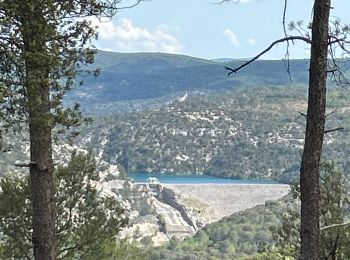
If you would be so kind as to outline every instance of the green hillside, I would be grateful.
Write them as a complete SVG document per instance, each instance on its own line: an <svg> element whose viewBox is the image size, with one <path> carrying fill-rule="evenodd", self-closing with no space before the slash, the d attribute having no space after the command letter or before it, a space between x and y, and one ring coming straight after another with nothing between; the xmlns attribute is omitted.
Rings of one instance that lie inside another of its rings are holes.
<svg viewBox="0 0 350 260"><path fill-rule="evenodd" d="M305 118L298 113L306 111L307 96L308 60L290 60L291 78L286 71L285 61L259 60L228 78L225 66L235 67L244 62L239 60L224 60L212 61L180 55L157 53L141 53L127 54L107 52L99 52L94 66L102 69L101 75L95 79L87 78L84 87L73 90L68 97L68 101L79 101L86 112L95 116L96 125L84 130L85 135L92 137L87 141L82 138L84 145L98 152L109 162L122 164L129 172L169 172L183 174L206 174L229 178L270 178L285 182L296 180L300 165L299 161L304 138ZM329 119L327 128L350 125L348 118L346 91L339 88L329 91L330 99L329 108L340 110ZM342 163L345 168L348 164L348 157L345 147L348 141L347 130L327 134L324 152Z"/></svg>
<svg viewBox="0 0 350 260"><path fill-rule="evenodd" d="M100 152L105 160L109 162L122 164L130 172L169 172L183 174L206 174L229 178L270 178L285 182L289 182L297 178L300 165L300 156L304 139L305 117L298 112L306 112L306 88L301 86L288 87L284 86L242 88L215 95L189 95L186 100L176 100L155 111L145 111L110 117L103 120L97 119L95 127L85 130L85 134L93 137L84 143L92 149ZM342 163L345 169L350 162L346 147L350 141L348 134L350 124L347 98L348 92L341 89L334 89L329 92L329 110L338 110L329 119L327 123L327 129L342 126L347 128L342 131L334 132L326 135L324 152L327 158L336 160Z"/></svg>
<svg viewBox="0 0 350 260"><path fill-rule="evenodd" d="M67 101L77 101L81 103L86 111L90 111L102 104L106 104L124 101L131 101L160 98L175 95L180 93L197 91L212 92L216 93L224 90L228 90L243 86L270 85L287 85L303 83L307 82L308 60L291 60L290 63L292 83L286 71L286 65L284 61L258 61L233 76L228 77L224 67L229 66L235 67L241 64L243 61L236 60L225 63L190 57L189 56L158 53L142 53L126 54L100 51L96 57L96 62L91 68L101 67L101 72L100 76L96 78L88 77L84 78L85 85L71 91L68 95Z"/></svg>

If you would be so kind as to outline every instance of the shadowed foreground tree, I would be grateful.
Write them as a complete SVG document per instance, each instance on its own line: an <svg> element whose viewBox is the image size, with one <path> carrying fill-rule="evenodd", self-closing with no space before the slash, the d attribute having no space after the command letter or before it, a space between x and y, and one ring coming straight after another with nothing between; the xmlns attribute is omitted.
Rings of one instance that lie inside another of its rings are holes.
<svg viewBox="0 0 350 260"><path fill-rule="evenodd" d="M301 165L300 176L301 202L301 260L318 260L320 249L320 187L319 183L320 175L320 163L325 129L326 109L326 87L328 66L327 66L329 30L329 19L331 4L331 0L315 0L312 27L312 34L311 51L309 75L309 86L308 103L305 138L304 148Z"/></svg>
<svg viewBox="0 0 350 260"><path fill-rule="evenodd" d="M116 245L116 236L122 227L127 224L127 219L122 208L113 196L108 196L98 191L95 184L99 179L99 175L93 155L78 153L73 153L67 166L57 168L55 179L56 192L55 196L56 220L55 224L57 247L57 258L62 259L111 259L114 254L118 253L119 249ZM0 259L33 259L33 250L31 244L31 238L32 230L31 225L32 211L31 202L30 181L28 177L14 175L6 177L0 180L0 229L2 233L0 240ZM114 247L116 251L104 250L108 247Z"/></svg>
<svg viewBox="0 0 350 260"><path fill-rule="evenodd" d="M327 161L322 163L321 168L320 180L321 198L320 203L321 207L320 214L320 225L322 226L320 236L320 259L327 259L331 260L342 259L350 259L350 253L348 244L350 237L350 223L344 223L349 213L349 199L350 191L348 182L341 172L336 169L335 162ZM280 224L270 228L275 242L274 247L267 250L275 254L294 259L299 259L300 243L300 239L299 235L300 231L300 186L294 186L292 190L292 194L297 203L291 207L282 215Z"/></svg>
<svg viewBox="0 0 350 260"><path fill-rule="evenodd" d="M304 35L298 35L288 36L285 29L285 37L273 42L269 47L253 58L237 68L225 68L229 71L229 75L238 71L256 60L278 43L296 41L303 41L311 45L309 76L308 107L306 117L306 125L304 149L302 157L300 175L301 197L301 247L300 258L304 260L314 260L319 259L320 245L320 228L319 224L320 210L320 188L319 184L320 170L320 162L324 137L325 133L331 132L342 128L330 130L325 130L326 108L326 94L327 72L335 73L340 76L334 79L340 79L342 75L341 68L337 65L337 61L335 51L337 46L344 54L350 54L346 47L348 43L347 38L349 31L349 26L342 27L339 21L331 22L334 31L330 30L330 20L331 0L314 0L313 13L313 19L310 27L311 31L311 35L306 30ZM285 14L288 0L285 0L285 8L283 18L283 23L285 27ZM299 23L290 27L298 29ZM332 58L329 63L328 54ZM229 0L222 0L225 2Z"/></svg>
<svg viewBox="0 0 350 260"><path fill-rule="evenodd" d="M56 125L60 124L66 127L78 126L82 121L78 106L66 109L62 105L62 97L68 90L76 84L75 77L90 74L82 67L93 62L95 52L90 41L97 38L96 28L85 18L92 17L112 17L119 9L132 7L121 7L122 0L107 1L101 0L70 0L66 1L56 0L0 0L0 123L0 127L5 130L11 127L28 126L30 139L30 162L18 165L30 168L32 201L33 209L33 232L32 239L35 259L49 260L56 258L54 223L54 163L52 157L52 131ZM137 4L142 0L136 0L132 6Z"/></svg>

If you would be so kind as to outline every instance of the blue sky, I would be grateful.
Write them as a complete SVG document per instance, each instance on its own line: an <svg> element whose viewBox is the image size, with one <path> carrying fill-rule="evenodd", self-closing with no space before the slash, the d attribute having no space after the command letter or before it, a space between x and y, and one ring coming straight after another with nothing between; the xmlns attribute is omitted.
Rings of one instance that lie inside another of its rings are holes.
<svg viewBox="0 0 350 260"><path fill-rule="evenodd" d="M209 59L226 57L235 58L246 58L251 57L268 46L271 41L283 37L282 16L284 4L284 0L242 0L238 3L213 4L216 0L151 0L142 3L135 8L122 10L111 21L93 22L99 26L100 39L96 44L99 49L121 52L162 52L182 54ZM305 25L310 22L313 0L288 0L287 22L303 20ZM336 16L346 23L350 23L350 0L333 0L332 17ZM297 43L290 48L290 58L309 58L309 49L307 45L302 43ZM286 48L284 44L281 44L261 58L266 59L280 59L284 58Z"/></svg>

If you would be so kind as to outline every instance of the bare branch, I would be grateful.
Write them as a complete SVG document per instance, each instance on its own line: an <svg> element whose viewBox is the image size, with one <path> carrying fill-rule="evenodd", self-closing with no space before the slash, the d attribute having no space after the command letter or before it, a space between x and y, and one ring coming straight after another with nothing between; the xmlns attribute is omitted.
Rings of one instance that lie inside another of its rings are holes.
<svg viewBox="0 0 350 260"><path fill-rule="evenodd" d="M327 70L327 73L333 73L339 70L340 69L333 68L335 69L331 69Z"/></svg>
<svg viewBox="0 0 350 260"><path fill-rule="evenodd" d="M283 28L285 37L289 36L287 35L286 24L286 16L287 8L288 0L285 0L284 3L283 18L282 22L283 24Z"/></svg>
<svg viewBox="0 0 350 260"><path fill-rule="evenodd" d="M117 10L130 9L140 4L140 2L144 1L146 0L137 0L137 2L131 5L117 8Z"/></svg>
<svg viewBox="0 0 350 260"><path fill-rule="evenodd" d="M337 110L334 110L325 115L326 118L334 114L334 112L335 114ZM302 116L307 117L307 114L303 113L305 112L298 111L298 113ZM341 129L335 129L338 130L342 130L345 128Z"/></svg>
<svg viewBox="0 0 350 260"><path fill-rule="evenodd" d="M348 222L346 223L334 224L326 226L320 228L320 231L322 231L336 227L341 227L345 226L350 225L350 222Z"/></svg>
<svg viewBox="0 0 350 260"><path fill-rule="evenodd" d="M346 128L342 127L340 127L336 128L327 130L324 131L325 135L327 133L335 132L336 131L343 130Z"/></svg>
<svg viewBox="0 0 350 260"><path fill-rule="evenodd" d="M341 38L331 37L329 38L334 38L334 40L329 40L328 45L331 45L337 43L346 43L346 44L350 43L349 41L346 41L346 38Z"/></svg>
<svg viewBox="0 0 350 260"><path fill-rule="evenodd" d="M229 71L228 75L229 77L232 73L236 73L243 68L249 65L266 53L272 49L272 47L273 47L279 43L297 40L300 40L305 42L309 44L311 44L311 40L309 38L301 36L289 36L277 40L271 43L267 48L251 59L243 63L243 64L236 68L225 67L226 70Z"/></svg>
<svg viewBox="0 0 350 260"><path fill-rule="evenodd" d="M24 167L22 168L27 167L31 167L39 165L35 162L31 162L29 163L25 164L27 163L16 163L15 166L18 167Z"/></svg>
<svg viewBox="0 0 350 260"><path fill-rule="evenodd" d="M290 58L289 47L289 41L287 41L286 51L285 56L284 62L286 69L287 72L290 80L292 83L292 80L290 68L290 61L289 56ZM282 22L283 26L284 36L287 37L288 37L286 26L286 18L287 8L288 0L284 0L284 6Z"/></svg>
<svg viewBox="0 0 350 260"><path fill-rule="evenodd" d="M298 111L300 115L304 116L306 119L307 116L308 115L300 111Z"/></svg>

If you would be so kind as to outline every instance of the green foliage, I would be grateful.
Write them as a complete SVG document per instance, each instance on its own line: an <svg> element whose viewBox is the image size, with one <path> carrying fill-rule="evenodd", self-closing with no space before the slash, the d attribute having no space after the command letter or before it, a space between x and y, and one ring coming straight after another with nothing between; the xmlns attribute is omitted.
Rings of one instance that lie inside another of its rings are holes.
<svg viewBox="0 0 350 260"><path fill-rule="evenodd" d="M153 250L151 247L145 246L140 246L139 244L135 242L131 242L127 240L121 240L116 242L114 241L110 243L105 245L104 250L105 253L110 256L108 259L115 260L127 259L130 260L149 260Z"/></svg>
<svg viewBox="0 0 350 260"><path fill-rule="evenodd" d="M40 105L43 100L37 96L33 97L27 94L39 86L43 89L47 87L50 92L51 125L59 124L69 128L73 125L80 125L83 119L79 111L79 107L63 108L62 99L66 92L79 83L74 79L79 75L94 74L83 67L93 62L95 53L91 41L97 37L95 29L85 19L69 19L96 15L102 16L113 11L111 5L101 5L101 1L88 1L84 4L80 4L80 1L71 1L68 5L66 2L50 0L42 1L9 1L5 0L0 2L0 82L5 85L7 98L0 101L1 124L5 127L20 125L26 122L28 115L28 110L31 106Z"/></svg>
<svg viewBox="0 0 350 260"><path fill-rule="evenodd" d="M125 181L123 185L123 189L114 192L117 192L126 200L130 203L131 210L135 210L135 211L139 212L140 216L145 216L154 213L154 209L151 204L149 197L148 191L147 189L141 190L139 190L137 186L131 187L131 186L130 182Z"/></svg>
<svg viewBox="0 0 350 260"><path fill-rule="evenodd" d="M320 254L322 259L349 259L350 257L348 246L350 239L350 225L338 226L337 225L349 221L349 205L350 190L347 181L342 174L336 167L334 162L330 161L322 163L320 176L321 204L320 220L321 232L321 250ZM271 227L271 231L273 234L274 244L267 251L276 252L291 259L299 259L300 239L300 190L296 185L292 191L296 203L289 206L287 210L281 217L279 225ZM336 226L331 227L335 224Z"/></svg>
<svg viewBox="0 0 350 260"><path fill-rule="evenodd" d="M74 153L70 161L67 166L61 166L57 169L55 187L56 185L56 234L58 250L57 254L59 258L70 259L91 259L104 258L108 257L104 248L106 244L115 243L115 237L123 226L127 225L127 220L123 213L124 212L114 197L110 197L99 193L95 186L99 178L94 159L91 155L79 154ZM27 177L17 176L11 176L1 179L0 206L0 229L3 235L1 236L0 249L1 254L5 259L16 258L14 259L32 258L31 237L31 201L29 181Z"/></svg>
<svg viewBox="0 0 350 260"><path fill-rule="evenodd" d="M28 256L32 256L31 233L31 223L32 215L31 194L30 187L28 184L28 178L24 178L17 176L6 178L2 178L0 181L0 233L2 233L0 240L0 259L24 259Z"/></svg>
<svg viewBox="0 0 350 260"><path fill-rule="evenodd" d="M295 171L286 176L281 177L283 170L292 168L291 162L297 162L299 158L300 141L303 137L300 129L304 123L302 118L297 114L293 112L294 104L303 103L303 88L296 88L292 91L286 88L265 87L252 89L247 93L245 88L223 94L213 95L189 96L187 100L183 102L176 101L156 111L133 113L109 119L105 122L99 121L99 125L85 131L90 131L97 134L103 131L107 142L103 150L104 159L113 163L119 163L127 166L129 172L138 171L149 171L153 172L170 171L190 174L194 173L215 175L220 177L257 178L269 177L288 181L295 177ZM102 142L99 138L95 138L87 146L94 148ZM272 162L270 158L277 158ZM258 106L259 110L254 109Z"/></svg>

